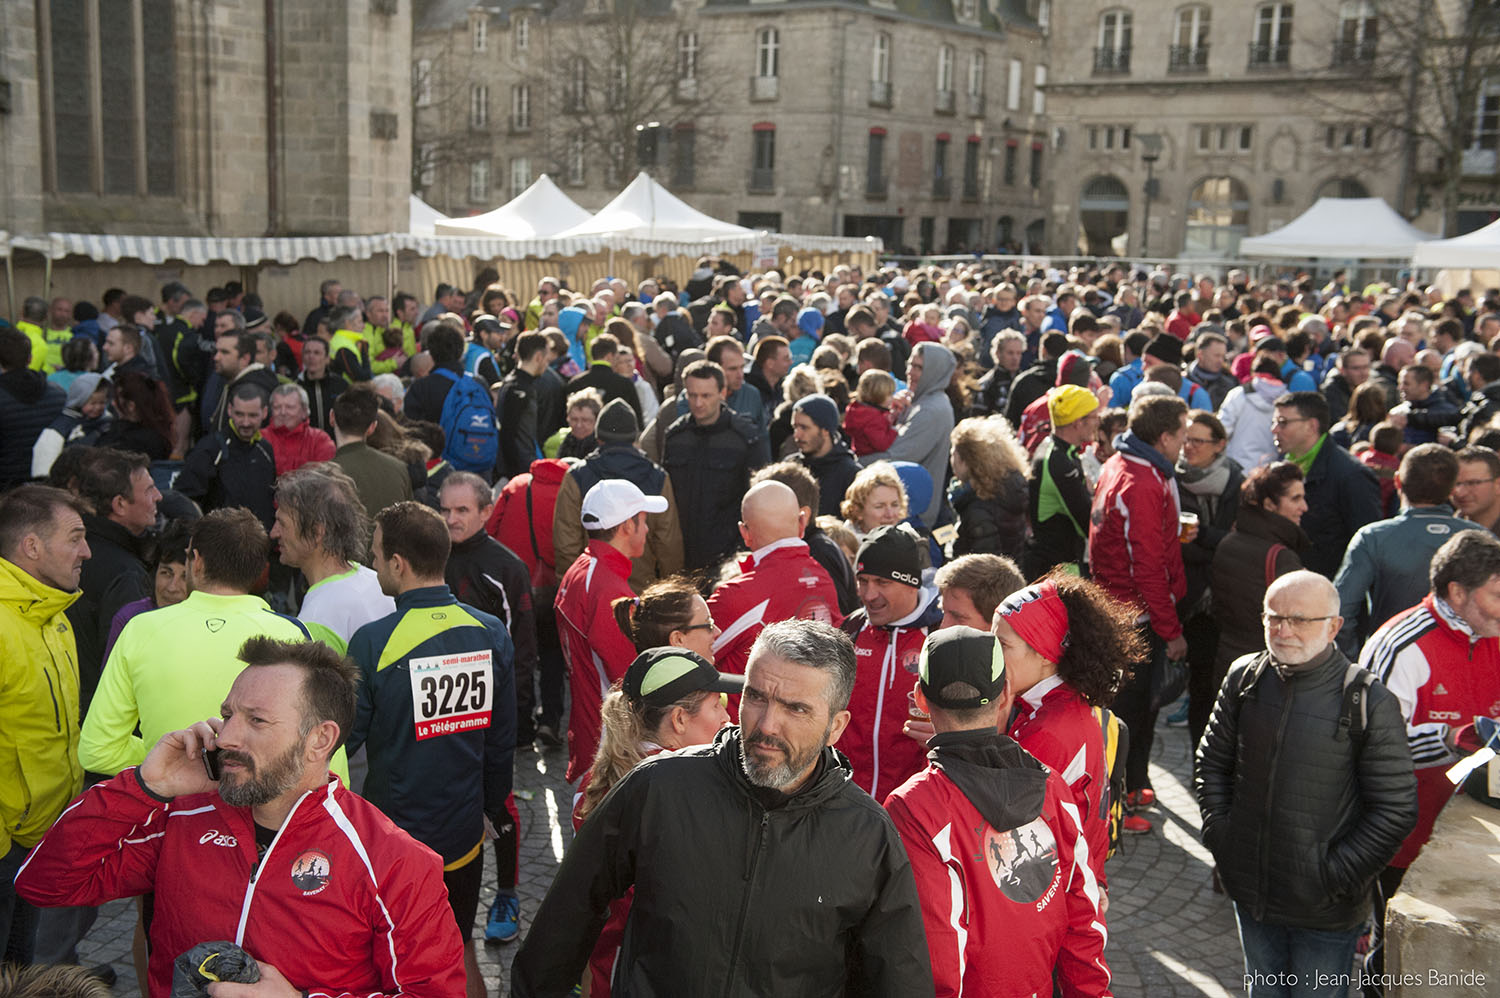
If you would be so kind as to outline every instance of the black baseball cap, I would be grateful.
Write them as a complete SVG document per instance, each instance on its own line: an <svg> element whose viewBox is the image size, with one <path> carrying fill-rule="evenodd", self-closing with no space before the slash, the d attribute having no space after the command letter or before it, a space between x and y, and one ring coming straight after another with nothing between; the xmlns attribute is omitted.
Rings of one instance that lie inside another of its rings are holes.
<svg viewBox="0 0 1500 998"><path fill-rule="evenodd" d="M932 632L925 641L919 657L919 673L922 691L929 702L938 707L957 710L977 708L993 702L999 697L1005 685L1004 659L1000 644L990 633L966 626L956 626ZM953 699L941 697L940 691L952 683L964 683L979 691L977 696Z"/></svg>
<svg viewBox="0 0 1500 998"><path fill-rule="evenodd" d="M701 690L737 694L743 692L744 676L720 674L703 656L679 647L658 647L641 652L627 669L622 685L626 697L634 704L643 703L660 707L671 705L690 693Z"/></svg>

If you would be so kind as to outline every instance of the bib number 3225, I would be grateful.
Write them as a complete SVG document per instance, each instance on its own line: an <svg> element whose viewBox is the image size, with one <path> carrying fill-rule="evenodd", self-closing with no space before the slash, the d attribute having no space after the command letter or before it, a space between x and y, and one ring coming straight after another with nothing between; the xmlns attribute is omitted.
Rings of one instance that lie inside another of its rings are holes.
<svg viewBox="0 0 1500 998"><path fill-rule="evenodd" d="M492 651L486 650L412 659L409 664L416 740L422 740L446 734L484 728L490 726L493 699L492 668Z"/></svg>

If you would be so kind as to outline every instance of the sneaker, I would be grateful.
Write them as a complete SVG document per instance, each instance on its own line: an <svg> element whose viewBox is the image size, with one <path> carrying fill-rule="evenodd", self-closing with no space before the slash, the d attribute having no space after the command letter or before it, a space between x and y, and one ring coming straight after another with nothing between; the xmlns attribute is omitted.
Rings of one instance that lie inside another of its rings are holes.
<svg viewBox="0 0 1500 998"><path fill-rule="evenodd" d="M1156 797L1152 788L1146 787L1137 791L1131 792L1126 795L1125 805L1127 809L1134 809L1151 807L1156 804Z"/></svg>
<svg viewBox="0 0 1500 998"><path fill-rule="evenodd" d="M519 902L515 896L499 895L489 909L484 940L488 943L507 943L516 940L519 934Z"/></svg>
<svg viewBox="0 0 1500 998"><path fill-rule="evenodd" d="M1188 702L1185 698L1180 704L1177 709L1166 717L1165 722L1169 727L1185 727L1188 725L1189 713L1189 706Z"/></svg>
<svg viewBox="0 0 1500 998"><path fill-rule="evenodd" d="M1123 817L1121 829L1124 834L1141 834L1153 832L1153 827L1149 820L1139 815L1132 814Z"/></svg>
<svg viewBox="0 0 1500 998"><path fill-rule="evenodd" d="M563 740L554 725L543 722L537 724L535 730L535 739L545 747L550 748L557 748L563 744Z"/></svg>

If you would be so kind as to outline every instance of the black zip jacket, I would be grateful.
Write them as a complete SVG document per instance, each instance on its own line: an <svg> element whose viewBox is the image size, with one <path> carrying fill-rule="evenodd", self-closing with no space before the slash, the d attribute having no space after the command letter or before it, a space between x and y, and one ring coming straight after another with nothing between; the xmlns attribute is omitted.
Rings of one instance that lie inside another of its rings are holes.
<svg viewBox="0 0 1500 998"><path fill-rule="evenodd" d="M1339 732L1348 659L1330 645L1324 661L1293 669L1266 663L1252 689L1241 694L1244 675L1269 653L1242 657L1231 667L1198 750L1195 789L1201 812L1203 841L1215 858L1227 894L1258 920L1276 925L1337 931L1357 927L1369 914L1371 885L1417 822L1416 780L1397 698L1377 680L1367 689L1368 725L1362 740Z"/></svg>
<svg viewBox="0 0 1500 998"><path fill-rule="evenodd" d="M666 432L661 465L671 477L682 528L685 566L690 572L708 567L733 553L740 539L738 531L740 502L749 486L749 479L759 448L764 449L766 443L749 420L722 404L718 420L706 426L698 424L691 413L677 417Z"/></svg>
<svg viewBox="0 0 1500 998"><path fill-rule="evenodd" d="M67 395L62 388L48 381L42 373L23 367L0 373L0 490L29 481L33 448L40 435L64 410Z"/></svg>
<svg viewBox="0 0 1500 998"><path fill-rule="evenodd" d="M458 601L495 616L505 625L514 646L514 665L517 711L523 729L527 728L533 706L534 676L539 658L530 573L523 561L481 529L465 541L453 543L445 571L445 580Z"/></svg>
<svg viewBox="0 0 1500 998"><path fill-rule="evenodd" d="M152 594L152 583L139 556L139 540L117 522L95 515L84 515L83 520L91 556L84 562L80 579L81 597L66 610L75 634L80 676L80 696L82 713L86 713L102 672L104 647L114 615L127 604Z"/></svg>
<svg viewBox="0 0 1500 998"><path fill-rule="evenodd" d="M296 381L307 392L309 399L309 421L312 426L327 433L332 437L332 429L329 415L336 398L349 386L347 381L340 375L328 371L323 378L310 379L305 374Z"/></svg>
<svg viewBox="0 0 1500 998"><path fill-rule="evenodd" d="M934 993L924 930L911 866L888 814L853 783L849 762L832 748L824 748L817 770L803 790L790 798L750 785L741 767L740 732L726 728L712 745L649 758L627 775L584 822L533 922L545 930L529 933L512 968L512 993L519 998L568 995L579 979L613 900L635 887L612 987L613 998L652 996L888 996L900 998Z"/></svg>

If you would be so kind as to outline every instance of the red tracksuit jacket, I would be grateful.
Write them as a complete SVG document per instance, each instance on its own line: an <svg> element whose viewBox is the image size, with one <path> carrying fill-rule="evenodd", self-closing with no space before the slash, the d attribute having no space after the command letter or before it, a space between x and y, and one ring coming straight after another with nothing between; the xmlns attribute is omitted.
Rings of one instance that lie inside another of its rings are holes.
<svg viewBox="0 0 1500 998"><path fill-rule="evenodd" d="M715 665L721 672L743 674L753 642L767 623L793 619L817 620L838 627L844 619L838 608L837 592L825 570L811 556L806 542L792 537L766 546L740 562L742 574L719 585L708 602L712 618L722 632L714 643Z"/></svg>
<svg viewBox="0 0 1500 998"><path fill-rule="evenodd" d="M635 596L627 583L632 567L631 560L605 541L592 540L561 578L556 599L558 627L570 676L571 704L569 715L567 781L571 783L591 767L600 736L600 711L604 697L614 682L621 680L637 653L633 643L618 629L611 606L614 598Z"/></svg>
<svg viewBox="0 0 1500 998"><path fill-rule="evenodd" d="M163 802L146 793L132 767L84 792L64 813L31 854L16 878L17 893L38 905L92 905L155 891L148 981L152 998L168 998L174 959L201 941L232 940L258 960L276 967L293 986L316 998L374 998L379 994L432 998L464 998L463 949L442 879L441 859L336 780L300 798L257 866L256 836L250 809L230 807L215 794L190 795Z"/></svg>
<svg viewBox="0 0 1500 998"><path fill-rule="evenodd" d="M986 731L947 733L930 740L932 764L907 781L884 801L911 860L921 903L937 998L977 994L990 998L1028 998L1053 994L1054 976L1064 998L1099 998L1110 994L1110 975L1104 956L1106 934L1099 884L1094 880L1078 813L1063 782L1005 735Z"/></svg>
<svg viewBox="0 0 1500 998"><path fill-rule="evenodd" d="M275 459L277 476L286 474L306 464L333 460L335 448L332 438L324 431L312 428L308 420L304 420L296 428L282 429L270 424L262 429L262 436L271 443Z"/></svg>
<svg viewBox="0 0 1500 998"><path fill-rule="evenodd" d="M854 640L856 659L856 680L849 707L851 718L837 745L853 764L854 782L878 801L925 766L925 746L902 732L908 713L908 694L917 682L920 652L928 632L942 621L936 590L921 590L917 610L901 622L880 628L869 624L862 608L846 619L843 628Z"/></svg>
<svg viewBox="0 0 1500 998"><path fill-rule="evenodd" d="M1055 675L1043 680L1016 700L1016 712L1008 732L1023 748L1057 774L1068 788L1073 803L1077 806L1089 847L1090 866L1100 885L1106 884L1105 867L1109 843L1108 809L1111 803L1103 733L1088 704L1069 686Z"/></svg>
<svg viewBox="0 0 1500 998"><path fill-rule="evenodd" d="M1500 717L1500 639L1478 637L1448 603L1429 594L1418 605L1393 617L1374 634L1363 648L1360 664L1370 671L1396 696L1407 725L1409 745L1416 770L1419 812L1417 824L1389 865L1405 869L1415 860L1432 831L1437 817L1456 789L1443 774L1461 758L1447 747L1450 730L1472 724L1475 716Z"/></svg>
<svg viewBox="0 0 1500 998"><path fill-rule="evenodd" d="M1180 507L1175 480L1147 460L1118 452L1105 462L1094 494L1089 535L1089 564L1094 579L1116 599L1149 614L1151 627L1162 640L1169 641L1182 634L1174 603L1186 595L1186 579L1178 536Z"/></svg>

